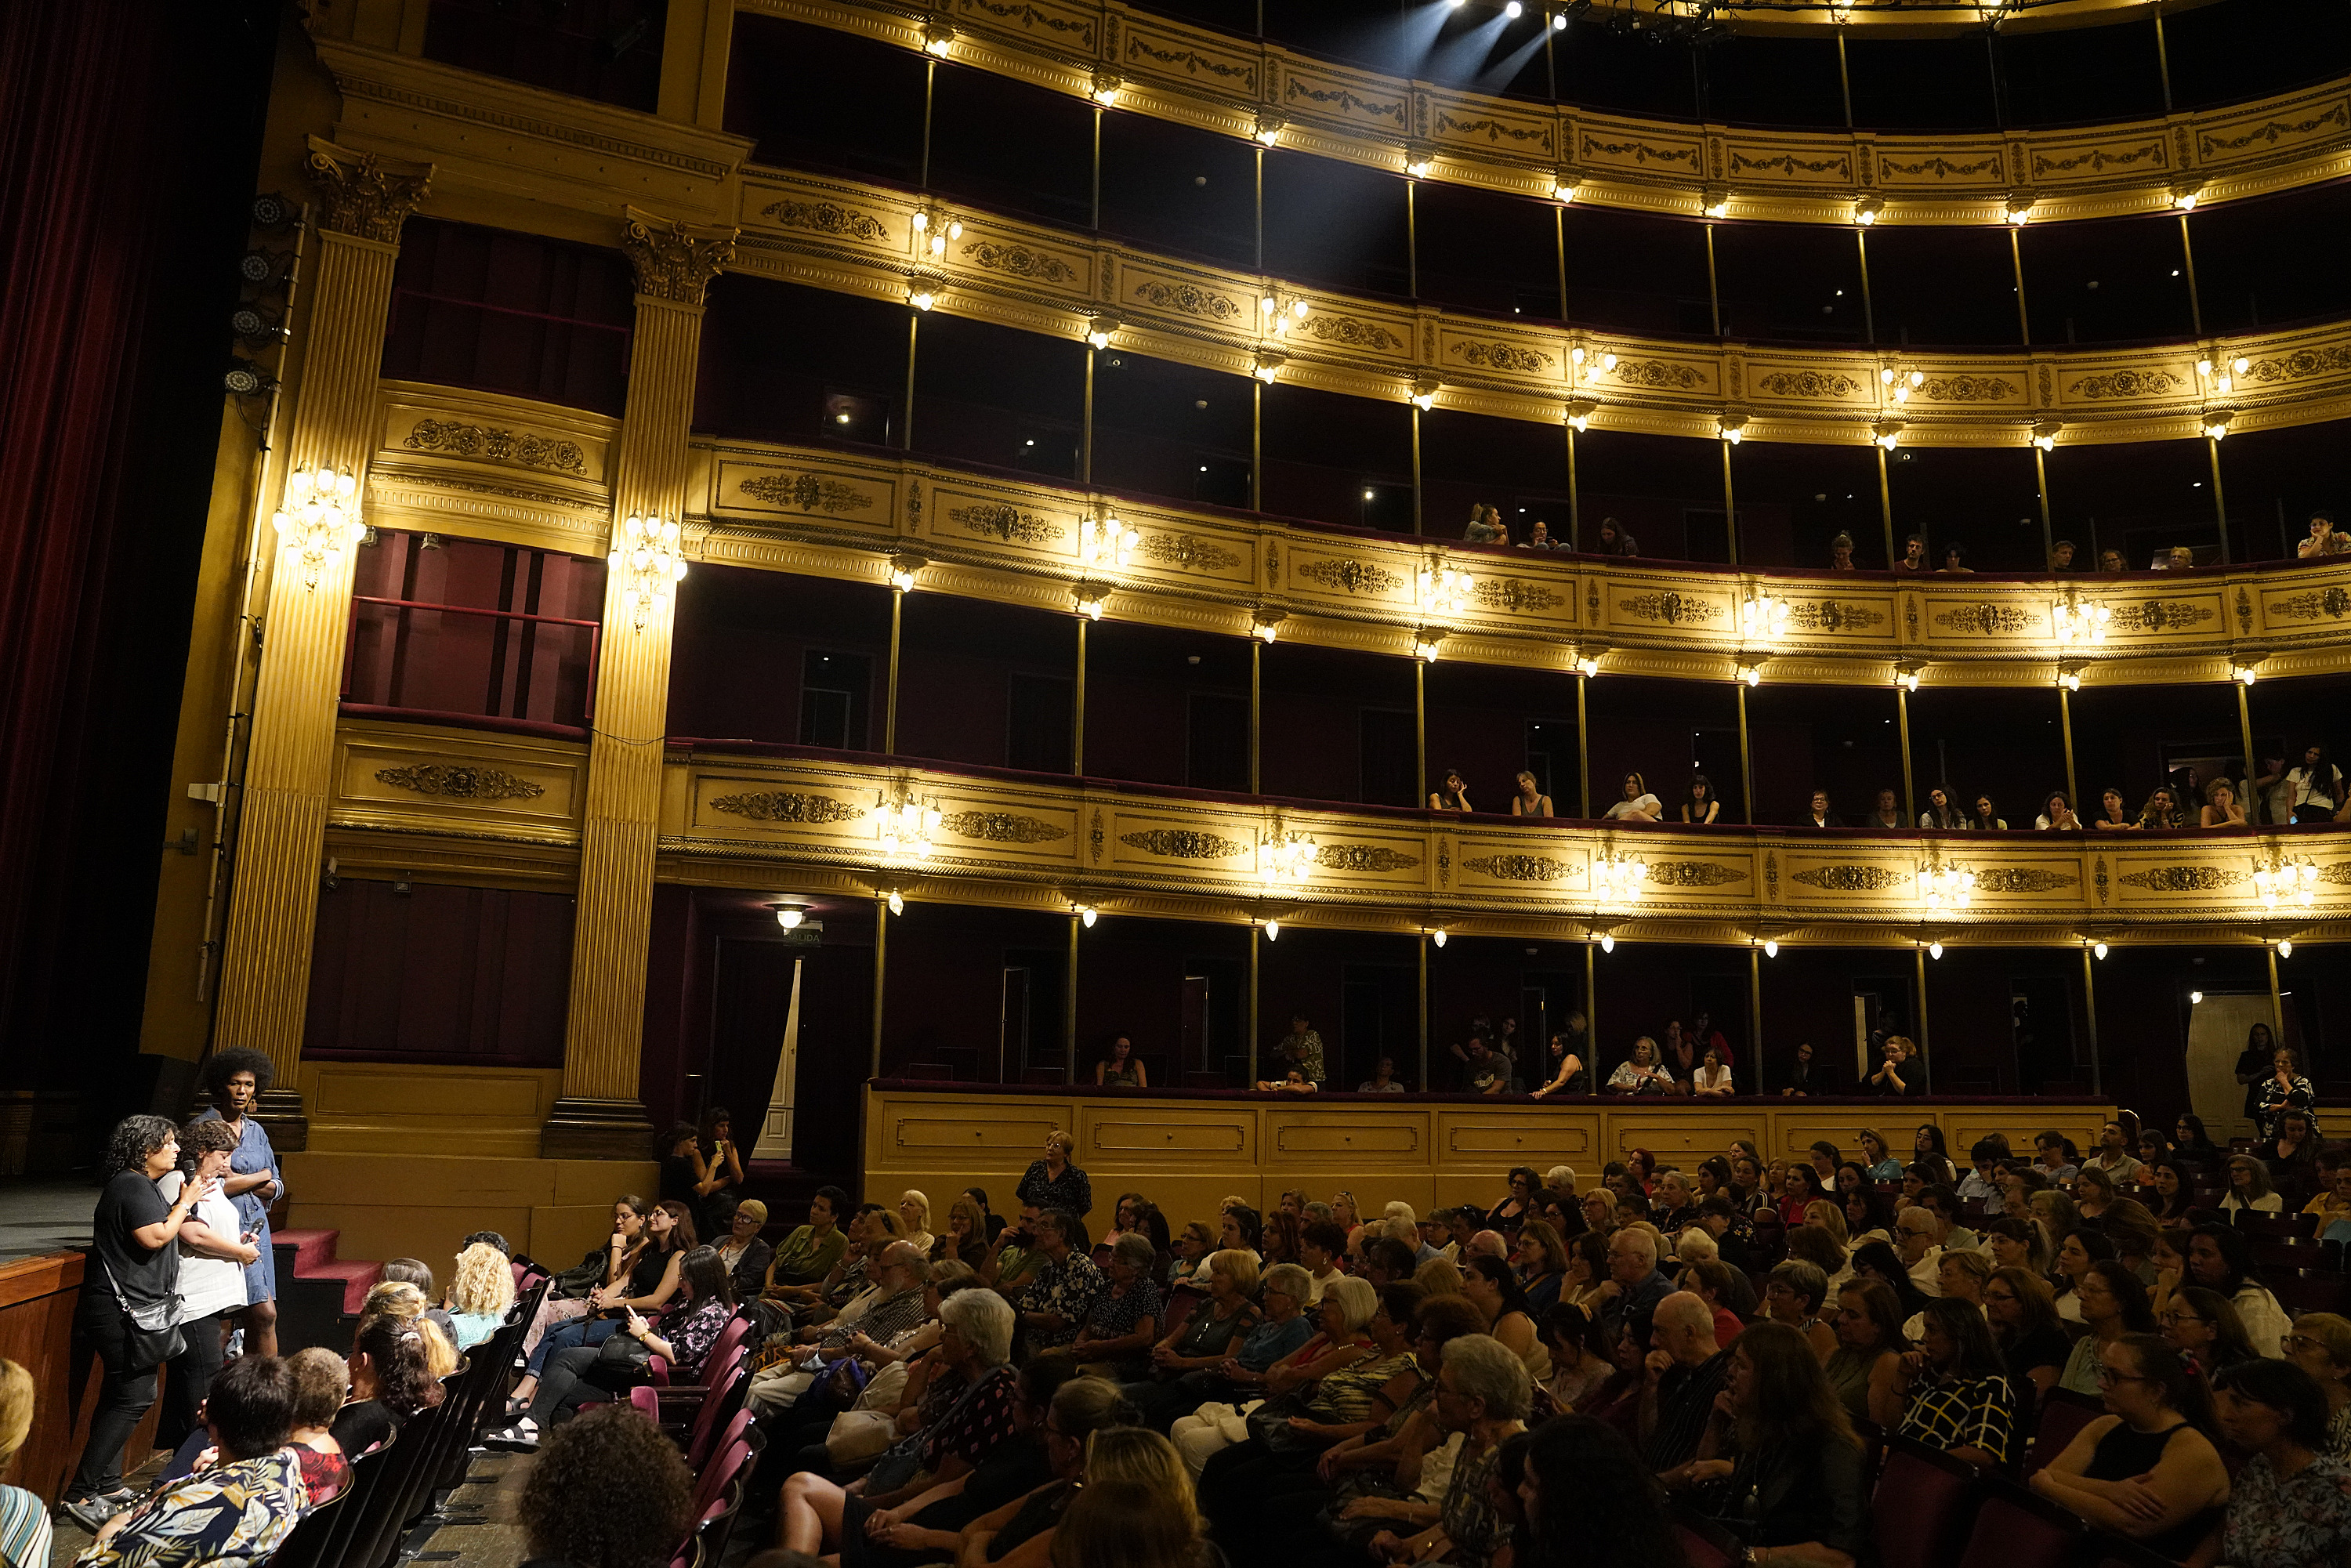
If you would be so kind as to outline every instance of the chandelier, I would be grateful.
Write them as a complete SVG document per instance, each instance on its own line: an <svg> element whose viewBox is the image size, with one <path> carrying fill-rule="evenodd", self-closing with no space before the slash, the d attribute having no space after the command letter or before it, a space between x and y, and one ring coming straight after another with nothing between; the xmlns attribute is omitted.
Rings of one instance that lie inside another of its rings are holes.
<svg viewBox="0 0 2351 1568"><path fill-rule="evenodd" d="M1086 521L1081 527L1079 540L1079 560L1084 568L1104 567L1122 568L1129 565L1139 539L1139 531L1113 517L1106 514Z"/></svg>
<svg viewBox="0 0 2351 1568"><path fill-rule="evenodd" d="M2085 643L2102 643L2106 641L2112 612L2106 606L2083 603L2077 595L2069 595L2067 599L2053 602L2052 614L2055 641L2061 645Z"/></svg>
<svg viewBox="0 0 2351 1568"><path fill-rule="evenodd" d="M346 541L356 545L367 530L356 509L346 506L356 495L357 479L349 469L327 470L301 467L287 476L285 493L286 507L275 512L273 528L301 563L305 589L315 591L324 564L339 556Z"/></svg>
<svg viewBox="0 0 2351 1568"><path fill-rule="evenodd" d="M1416 578L1418 601L1421 607L1438 615L1451 615L1467 609L1475 585L1473 577L1468 572L1455 570L1437 563L1420 568Z"/></svg>
<svg viewBox="0 0 2351 1568"><path fill-rule="evenodd" d="M1269 832L1260 832L1258 843L1259 875L1267 885L1303 883L1310 878L1317 862L1318 842L1311 834L1276 829Z"/></svg>
<svg viewBox="0 0 2351 1568"><path fill-rule="evenodd" d="M620 538L607 559L611 571L622 576L623 601L632 612L633 624L642 630L654 603L669 597L673 584L684 577L688 569L680 549L681 529L677 521L633 516L624 518Z"/></svg>
<svg viewBox="0 0 2351 1568"><path fill-rule="evenodd" d="M1785 634L1792 613L1788 601L1760 591L1740 601L1740 612L1742 640L1749 643L1776 643Z"/></svg>

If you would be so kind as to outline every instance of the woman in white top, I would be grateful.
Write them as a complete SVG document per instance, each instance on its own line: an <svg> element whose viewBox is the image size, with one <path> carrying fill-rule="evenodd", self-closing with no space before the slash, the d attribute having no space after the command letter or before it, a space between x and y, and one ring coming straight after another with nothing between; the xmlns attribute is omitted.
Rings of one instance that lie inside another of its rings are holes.
<svg viewBox="0 0 2351 1568"><path fill-rule="evenodd" d="M1729 1097L1735 1092L1730 1071L1720 1063L1718 1052L1710 1046L1705 1052L1702 1061L1694 1074L1693 1095L1700 1097Z"/></svg>
<svg viewBox="0 0 2351 1568"><path fill-rule="evenodd" d="M2283 1214L2284 1207L2283 1197L2273 1188L2266 1162L2249 1155L2231 1155L2227 1164L2229 1188L2220 1206L2223 1213L2233 1214L2241 1209L2267 1214Z"/></svg>
<svg viewBox="0 0 2351 1568"><path fill-rule="evenodd" d="M1662 807L1656 797L1649 792L1642 775L1637 772L1629 772L1625 776L1622 800L1611 805L1604 815L1606 820L1656 821L1662 818Z"/></svg>
<svg viewBox="0 0 2351 1568"><path fill-rule="evenodd" d="M1928 809L1920 813L1917 825L1923 831L1955 831L1967 827L1967 818L1953 805L1951 797L1946 787L1935 786L1930 789Z"/></svg>
<svg viewBox="0 0 2351 1568"><path fill-rule="evenodd" d="M198 1426L197 1411L225 1357L225 1314L239 1312L248 1304L245 1268L259 1259L258 1249L240 1232L235 1202L219 1189L241 1141L227 1123L209 1118L186 1124L180 1135L182 1168L166 1173L156 1185L165 1202L174 1202L189 1179L210 1179L216 1184L211 1195L198 1201L179 1230L182 1354L170 1361L157 1438L158 1445L175 1449Z"/></svg>
<svg viewBox="0 0 2351 1568"><path fill-rule="evenodd" d="M1631 1057L1616 1068L1605 1084L1605 1092L1614 1093L1657 1092L1672 1093L1675 1086L1673 1077L1657 1061L1656 1042L1650 1037L1641 1036L1635 1041Z"/></svg>
<svg viewBox="0 0 2351 1568"><path fill-rule="evenodd" d="M2043 810L2036 821L2036 828L2044 831L2082 831L2082 825L2064 791L2053 791L2045 801Z"/></svg>

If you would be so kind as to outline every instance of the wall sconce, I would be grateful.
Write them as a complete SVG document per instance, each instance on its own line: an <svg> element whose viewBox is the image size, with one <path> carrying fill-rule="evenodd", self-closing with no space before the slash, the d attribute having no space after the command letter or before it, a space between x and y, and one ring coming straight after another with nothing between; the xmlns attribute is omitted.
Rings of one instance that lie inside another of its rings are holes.
<svg viewBox="0 0 2351 1568"><path fill-rule="evenodd" d="M1873 438L1879 446L1887 451L1895 450L1907 425L1904 421L1890 419L1881 419L1872 425Z"/></svg>
<svg viewBox="0 0 2351 1568"><path fill-rule="evenodd" d="M1748 421L1748 415L1727 413L1719 417L1718 425L1719 437L1732 445L1740 444L1743 438L1743 429Z"/></svg>
<svg viewBox="0 0 2351 1568"><path fill-rule="evenodd" d="M1273 384L1278 378L1281 367L1286 361L1286 355L1273 350L1259 350L1254 357L1252 374L1264 384Z"/></svg>
<svg viewBox="0 0 2351 1568"><path fill-rule="evenodd" d="M2233 664L2231 670L2231 678L2249 687L2256 682L2258 671L2254 665L2243 664Z"/></svg>
<svg viewBox="0 0 2351 1568"><path fill-rule="evenodd" d="M1470 574L1444 567L1441 563L1420 568L1416 575L1417 603L1424 609L1439 615L1454 615L1468 608L1468 598L1474 588L1474 580Z"/></svg>
<svg viewBox="0 0 2351 1568"><path fill-rule="evenodd" d="M622 600L633 613L634 624L642 630L653 602L668 598L673 584L686 575L687 567L680 550L681 528L676 521L631 516L624 520L620 538L607 559L611 571L623 576Z"/></svg>
<svg viewBox="0 0 2351 1568"><path fill-rule="evenodd" d="M1286 334L1294 322L1302 322L1309 314L1309 303L1305 298L1293 297L1285 300L1278 287L1259 298L1259 308L1264 329L1277 335Z"/></svg>
<svg viewBox="0 0 2351 1568"><path fill-rule="evenodd" d="M1579 368L1584 364L1587 359L1587 350L1580 345L1571 349L1569 357L1572 364ZM1601 368L1604 371L1614 371L1618 361L1615 353L1604 351L1599 357Z"/></svg>
<svg viewBox="0 0 2351 1568"><path fill-rule="evenodd" d="M2229 432L2231 417L2227 412L2206 416L2202 432L2215 443L2224 438Z"/></svg>
<svg viewBox="0 0 2351 1568"><path fill-rule="evenodd" d="M1268 918L1259 923L1261 928L1267 940L1270 942L1277 941L1281 923L1277 919Z"/></svg>
<svg viewBox="0 0 2351 1568"><path fill-rule="evenodd" d="M904 903L902 893L893 887L887 895L886 906L890 915L895 916L903 916L904 910Z"/></svg>
<svg viewBox="0 0 2351 1568"><path fill-rule="evenodd" d="M2106 606L2083 603L2078 594L2069 593L2065 599L2053 602L2052 618L2055 640L2061 645L2105 643L2113 613Z"/></svg>
<svg viewBox="0 0 2351 1568"><path fill-rule="evenodd" d="M1553 199L1564 204L1573 204L1581 183L1580 176L1562 172L1554 174L1552 189ZM1554 21L1564 20L1555 16Z"/></svg>
<svg viewBox="0 0 2351 1568"><path fill-rule="evenodd" d="M2314 907L2318 869L2308 857L2282 857L2269 866L2257 868L2252 874L2255 896L2264 910L2273 910L2290 898L2303 908Z"/></svg>
<svg viewBox="0 0 2351 1568"><path fill-rule="evenodd" d="M935 799L926 798L918 803L910 793L893 801L885 791L877 791L877 840L883 854L890 859L928 859L934 849L933 836L944 817Z"/></svg>
<svg viewBox="0 0 2351 1568"><path fill-rule="evenodd" d="M2203 186L2201 181L2174 187L2172 204L2175 209L2183 213L2192 211L2199 202Z"/></svg>
<svg viewBox="0 0 2351 1568"><path fill-rule="evenodd" d="M2232 392L2235 378L2244 374L2252 368L2249 358L2241 356L2220 367L2210 358L2199 359L2196 367L2199 378L2211 382L2213 392L2223 396Z"/></svg>
<svg viewBox="0 0 2351 1568"><path fill-rule="evenodd" d="M1865 227L1873 225L1883 211L1883 197L1871 193L1858 197L1854 204L1853 214L1855 224Z"/></svg>
<svg viewBox="0 0 2351 1568"><path fill-rule="evenodd" d="M1587 431L1591 418L1600 405L1591 399L1573 399L1567 402L1564 411L1564 422L1579 434ZM1576 353L1580 355L1583 351L1577 349Z"/></svg>
<svg viewBox="0 0 2351 1568"><path fill-rule="evenodd" d="M1593 857L1592 878L1595 897L1604 902L1638 903L1646 879L1646 862L1642 858L1612 852L1604 852Z"/></svg>
<svg viewBox="0 0 2351 1568"><path fill-rule="evenodd" d="M1935 865L1922 862L1917 871L1928 911L1933 912L1965 908L1970 904L1977 879L1974 873L1953 866Z"/></svg>
<svg viewBox="0 0 2351 1568"><path fill-rule="evenodd" d="M926 312L932 309L936 300L936 287L930 279L916 278L909 284L908 302L919 310Z"/></svg>
<svg viewBox="0 0 2351 1568"><path fill-rule="evenodd" d="M325 470L297 467L286 479L284 498L287 506L275 512L273 530L301 562L305 590L316 591L321 570L329 560L339 557L345 543L358 544L369 531L355 509L345 506L355 497L359 482L350 469Z"/></svg>
<svg viewBox="0 0 2351 1568"><path fill-rule="evenodd" d="M1260 880L1267 885L1302 883L1311 878L1317 861L1318 841L1310 834L1286 831L1278 826L1270 831L1259 831L1257 846L1258 870Z"/></svg>
<svg viewBox="0 0 2351 1568"><path fill-rule="evenodd" d="M1447 936L1446 928L1439 926L1429 931L1430 939L1437 947L1441 949L1447 945Z"/></svg>
<svg viewBox="0 0 2351 1568"><path fill-rule="evenodd" d="M1276 145L1287 122L1284 117L1271 110L1260 109L1256 112L1253 137L1264 146L1271 147Z"/></svg>
<svg viewBox="0 0 2351 1568"><path fill-rule="evenodd" d="M1916 695L1920 684L1920 670L1917 667L1897 667L1893 675L1893 683L1909 694Z"/></svg>
<svg viewBox="0 0 2351 1568"><path fill-rule="evenodd" d="M1735 669L1735 679L1752 688L1761 685L1761 674L1759 664L1741 664Z"/></svg>
<svg viewBox="0 0 2351 1568"><path fill-rule="evenodd" d="M2081 687L2081 679L2078 670L2061 666L2055 679L2056 685L2069 693L2078 693Z"/></svg>
<svg viewBox="0 0 2351 1568"><path fill-rule="evenodd" d="M1114 102L1123 86L1123 79L1117 73L1097 67L1092 74L1090 95L1097 103L1109 105Z"/></svg>
<svg viewBox="0 0 2351 1568"><path fill-rule="evenodd" d="M927 235L922 246L930 256L936 258L944 256L949 241L961 238L965 225L935 206L916 209L910 220L916 235Z"/></svg>
<svg viewBox="0 0 2351 1568"><path fill-rule="evenodd" d="M1426 412L1431 409L1437 393L1441 389L1442 383L1431 378L1419 378L1413 382L1409 400L1417 409Z"/></svg>
<svg viewBox="0 0 2351 1568"><path fill-rule="evenodd" d="M1091 584L1080 584L1073 591L1074 608L1077 614L1097 622L1102 616L1107 591L1105 588Z"/></svg>
<svg viewBox="0 0 2351 1568"><path fill-rule="evenodd" d="M1415 630L1412 656L1425 664L1433 663L1437 659L1445 633L1440 631Z"/></svg>
<svg viewBox="0 0 2351 1568"><path fill-rule="evenodd" d="M1779 948L1776 939L1771 938L1764 938L1761 944L1763 954L1768 958L1776 958Z"/></svg>
<svg viewBox="0 0 2351 1568"><path fill-rule="evenodd" d="M1092 928L1098 917L1098 910L1093 906L1072 902L1070 905L1070 913L1080 920L1083 927L1089 929Z"/></svg>
<svg viewBox="0 0 2351 1568"><path fill-rule="evenodd" d="M1604 954L1613 953L1614 943L1613 934L1604 933L1599 939L1599 946Z"/></svg>
<svg viewBox="0 0 2351 1568"><path fill-rule="evenodd" d="M1890 367L1883 367L1879 373L1880 383L1890 390L1890 394L1897 404L1907 403L1912 391L1922 386L1926 378L1923 371L1913 370L1904 372Z"/></svg>
<svg viewBox="0 0 2351 1568"><path fill-rule="evenodd" d="M2056 437L2063 428L2063 423L2054 419L2036 421L2032 429L2031 444L2043 453L2051 452L2056 444Z"/></svg>
<svg viewBox="0 0 2351 1568"><path fill-rule="evenodd" d="M956 37L956 31L952 24L945 19L935 17L925 22L922 31L924 51L935 57L944 57L949 52Z"/></svg>
<svg viewBox="0 0 2351 1568"><path fill-rule="evenodd" d="M2014 226L2023 226L2029 220L2035 199L2030 193L2018 192L2011 193L2004 202L2006 221Z"/></svg>
<svg viewBox="0 0 2351 1568"><path fill-rule="evenodd" d="M1708 187L1702 193L1700 200L1703 214L1708 218L1719 219L1727 215L1730 201L1729 191L1717 187Z"/></svg>
<svg viewBox="0 0 2351 1568"><path fill-rule="evenodd" d="M1755 592L1740 602L1740 611L1742 640L1750 643L1775 643L1785 633L1792 611L1787 601L1766 593Z"/></svg>
<svg viewBox="0 0 2351 1568"><path fill-rule="evenodd" d="M797 929L805 920L805 910L803 906L790 904L778 904L770 906L780 927L787 930Z"/></svg>
<svg viewBox="0 0 2351 1568"><path fill-rule="evenodd" d="M2290 958L2292 955L2294 945L2291 939L2280 939L2276 945L2277 956L2282 959Z"/></svg>
<svg viewBox="0 0 2351 1568"><path fill-rule="evenodd" d="M1434 149L1426 144L1415 142L1407 144L1405 153L1405 168L1407 174L1415 180L1426 179L1433 167Z"/></svg>
<svg viewBox="0 0 2351 1568"><path fill-rule="evenodd" d="M1129 564L1139 539L1139 532L1114 517L1106 514L1086 521L1081 528L1079 541L1079 558L1081 565L1086 568L1101 567L1123 568Z"/></svg>
<svg viewBox="0 0 2351 1568"><path fill-rule="evenodd" d="M1121 322L1113 316L1106 314L1096 314L1090 319L1085 330L1086 342L1093 349L1099 350L1108 347L1112 338L1121 328Z"/></svg>
<svg viewBox="0 0 2351 1568"><path fill-rule="evenodd" d="M2091 951L2095 958L2103 961L2109 954L2109 946L2105 940L2097 940L2091 944Z"/></svg>
<svg viewBox="0 0 2351 1568"><path fill-rule="evenodd" d="M914 586L919 573L929 563L923 558L910 554L902 554L893 558L889 565L889 584L894 591L902 594L911 591Z"/></svg>
<svg viewBox="0 0 2351 1568"><path fill-rule="evenodd" d="M1262 643L1270 646L1277 639L1280 625L1287 617L1281 612L1259 612L1253 617L1251 634Z"/></svg>
<svg viewBox="0 0 2351 1568"><path fill-rule="evenodd" d="M1928 956L1938 961L1943 955L1943 944L1938 940L1928 943Z"/></svg>
<svg viewBox="0 0 2351 1568"><path fill-rule="evenodd" d="M1595 677L1599 670L1598 659L1593 654L1585 653L1576 659L1573 666L1577 673L1587 679Z"/></svg>

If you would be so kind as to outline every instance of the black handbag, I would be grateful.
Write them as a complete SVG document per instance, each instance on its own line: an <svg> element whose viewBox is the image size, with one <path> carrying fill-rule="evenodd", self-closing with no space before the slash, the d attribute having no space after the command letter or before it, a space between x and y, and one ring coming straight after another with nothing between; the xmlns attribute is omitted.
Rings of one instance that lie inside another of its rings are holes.
<svg viewBox="0 0 2351 1568"><path fill-rule="evenodd" d="M652 1353L643 1342L631 1333L615 1333L604 1340L601 1345L597 1364L600 1369L626 1375L633 1375L641 1382L648 1378Z"/></svg>
<svg viewBox="0 0 2351 1568"><path fill-rule="evenodd" d="M175 1293L162 1301L144 1309L132 1309L103 1260L92 1255L122 1312L127 1370L141 1371L155 1367L183 1354L187 1346L179 1322L183 1300Z"/></svg>

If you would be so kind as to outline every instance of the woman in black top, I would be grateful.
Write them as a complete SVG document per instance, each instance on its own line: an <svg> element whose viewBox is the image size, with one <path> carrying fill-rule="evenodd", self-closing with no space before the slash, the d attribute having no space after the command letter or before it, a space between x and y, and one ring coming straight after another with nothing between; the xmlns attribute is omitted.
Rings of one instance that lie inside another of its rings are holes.
<svg viewBox="0 0 2351 1568"><path fill-rule="evenodd" d="M1816 1092L1826 1092L1825 1073L1815 1066L1813 1048L1809 1041L1801 1041L1797 1047L1782 1092L1784 1097L1807 1097Z"/></svg>
<svg viewBox="0 0 2351 1568"><path fill-rule="evenodd" d="M2098 1379L2108 1415L2086 1425L2062 1453L2031 1478L2033 1490L2101 1528L2128 1536L2173 1561L2187 1561L2220 1526L2230 1489L2228 1471L2206 1432L2211 1426L2210 1396L2201 1374L2170 1344L2156 1335L2133 1333L2102 1347ZM2100 1483L2140 1481L2137 1493L2162 1506L2154 1515L2117 1502Z"/></svg>
<svg viewBox="0 0 2351 1568"><path fill-rule="evenodd" d="M1725 1394L1700 1440L1698 1458L1660 1477L1669 1488L1728 1480L1727 1523L1750 1542L1750 1563L1766 1568L1781 1548L1801 1561L1816 1561L1832 1552L1856 1558L1864 1550L1865 1450L1844 1406L1802 1330L1768 1320L1750 1326L1734 1341Z"/></svg>
<svg viewBox="0 0 2351 1568"><path fill-rule="evenodd" d="M133 1322L143 1331L169 1327L178 1322L178 1239L182 1227L198 1203L219 1188L216 1179L186 1181L176 1201L166 1204L155 1184L178 1165L177 1129L164 1117L133 1114L114 1128L103 1166L104 1182L93 1218L93 1243L73 1324L73 1365L85 1368L94 1354L103 1363L104 1375L87 1444L60 1500L78 1521L90 1512L101 1525L131 1494L122 1485L120 1460L125 1445L156 1396L156 1361L145 1361L131 1343Z"/></svg>
<svg viewBox="0 0 2351 1568"><path fill-rule="evenodd" d="M1472 810L1466 798L1466 784L1458 769L1447 769L1442 789L1430 794L1428 800L1429 809L1465 812Z"/></svg>

